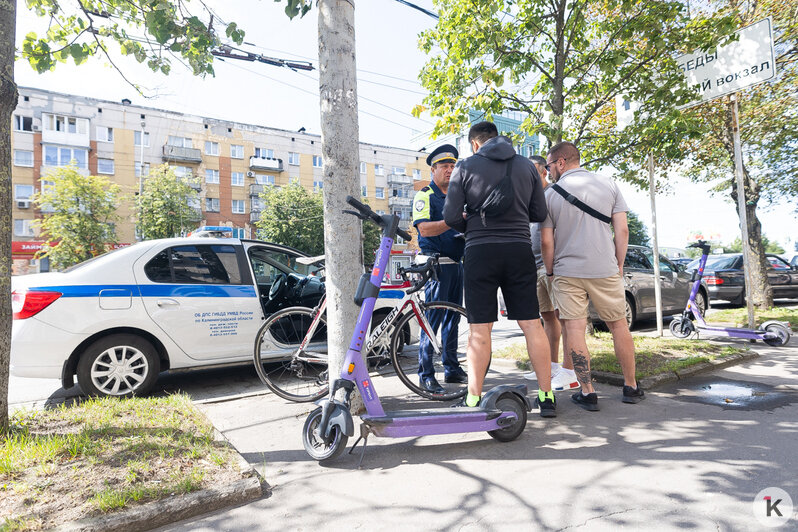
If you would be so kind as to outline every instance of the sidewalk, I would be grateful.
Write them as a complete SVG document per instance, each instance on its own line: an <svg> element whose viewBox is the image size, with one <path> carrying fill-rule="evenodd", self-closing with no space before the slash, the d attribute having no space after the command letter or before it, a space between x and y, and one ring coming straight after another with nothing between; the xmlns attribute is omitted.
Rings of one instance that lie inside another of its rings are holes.
<svg viewBox="0 0 798 532"><path fill-rule="evenodd" d="M340 530L357 528L365 530L417 529L456 530L614 530L621 528L752 530L760 527L752 513L752 499L763 487L780 486L798 503L796 444L798 430L798 344L794 337L788 347L779 349L753 344L762 357L693 381L683 381L648 394L647 400L637 405L621 404L619 388L598 384L601 412L589 413L572 404L567 393L558 394L558 418L545 421L532 411L525 433L515 442L501 444L482 433L400 439L370 439L361 471L356 469L359 456L344 454L329 468L310 460L302 448L301 431L305 416L314 406L285 403L271 394L200 405L215 425L272 486L272 496L241 507L166 527L161 530ZM396 377L379 378L374 385L390 405L426 403L406 392ZM490 381L524 382L519 371L504 365L493 366ZM726 403L723 396L737 393L747 400Z"/></svg>

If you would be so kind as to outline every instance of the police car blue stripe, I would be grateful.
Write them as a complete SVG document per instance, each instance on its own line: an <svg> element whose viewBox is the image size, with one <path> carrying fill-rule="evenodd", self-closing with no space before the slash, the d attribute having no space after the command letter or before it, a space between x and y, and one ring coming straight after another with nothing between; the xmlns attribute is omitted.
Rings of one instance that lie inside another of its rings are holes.
<svg viewBox="0 0 798 532"><path fill-rule="evenodd" d="M380 290L378 297L388 299L392 298L397 299L402 299L406 293L400 290Z"/></svg>
<svg viewBox="0 0 798 532"><path fill-rule="evenodd" d="M198 284L161 284L157 285L76 285L33 287L28 289L32 291L54 291L62 293L62 297L99 297L101 291L108 291L103 293L103 297L128 297L132 295L148 297L256 297L256 292L254 286L246 285L220 285Z"/></svg>

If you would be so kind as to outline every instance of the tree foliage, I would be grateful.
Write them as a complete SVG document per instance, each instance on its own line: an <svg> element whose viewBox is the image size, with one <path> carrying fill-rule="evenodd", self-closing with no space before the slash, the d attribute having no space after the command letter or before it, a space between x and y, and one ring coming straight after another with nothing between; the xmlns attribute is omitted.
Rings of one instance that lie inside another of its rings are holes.
<svg viewBox="0 0 798 532"><path fill-rule="evenodd" d="M120 187L103 176L82 175L75 167L71 166L58 169L47 177L54 183L32 197L35 203L45 213L43 219L37 223L48 246L38 254L48 257L54 268L61 269L83 261L105 252L108 244L116 242L115 230L112 224L118 219L116 212L120 199Z"/></svg>
<svg viewBox="0 0 798 532"><path fill-rule="evenodd" d="M629 211L627 214L627 218L629 231L629 244L645 246L650 246L649 232L647 227L633 211Z"/></svg>
<svg viewBox="0 0 798 532"><path fill-rule="evenodd" d="M469 110L479 110L489 117L511 109L527 114L520 128L527 134L541 133L553 143L565 139L579 144L585 165L615 165L626 179L639 181L636 172L651 149L671 153L685 136L696 135L674 105L689 102L693 96L673 58L677 52L711 48L733 29L731 17L690 17L686 3L676 0L637 2L629 0L437 0L440 18L436 27L421 34L420 46L426 53L434 53L421 72L422 83L430 92L415 114L428 110L439 118L433 134L452 132L467 123ZM643 104L647 117L620 131L615 126L615 96L623 96Z"/></svg>
<svg viewBox="0 0 798 532"><path fill-rule="evenodd" d="M321 192L310 192L298 183L291 183L282 187L269 187L259 196L264 205L260 219L257 223L259 237L265 240L293 247L311 255L325 254L323 232L323 197ZM381 237L381 230L375 224L364 222L362 230L364 263L374 263L374 250L378 247Z"/></svg>
<svg viewBox="0 0 798 532"><path fill-rule="evenodd" d="M187 0L140 0L133 2L125 0L25 0L28 8L52 21L45 34L28 33L23 41L21 53L38 73L52 70L58 62L65 62L70 58L78 65L97 54L103 54L112 65L116 66L108 52L109 43L115 43L121 53L147 65L153 71L169 74L173 60L177 59L187 65L195 75L214 74L212 51L223 43L217 30L221 28L226 38L238 44L243 43L244 33L235 23L225 24L215 16L203 2L191 3Z"/></svg>
<svg viewBox="0 0 798 532"><path fill-rule="evenodd" d="M785 249L776 242L774 241L770 241L764 234L762 237L762 246L765 252L768 253L780 254L785 253ZM730 243L722 246L726 252L742 252L742 241L740 237L738 237Z"/></svg>
<svg viewBox="0 0 798 532"><path fill-rule="evenodd" d="M144 181L142 194L137 200L137 215L139 232L144 240L180 236L184 233L186 229L194 228L201 217L198 194L188 183L186 179L177 178L173 169L165 164L154 168Z"/></svg>

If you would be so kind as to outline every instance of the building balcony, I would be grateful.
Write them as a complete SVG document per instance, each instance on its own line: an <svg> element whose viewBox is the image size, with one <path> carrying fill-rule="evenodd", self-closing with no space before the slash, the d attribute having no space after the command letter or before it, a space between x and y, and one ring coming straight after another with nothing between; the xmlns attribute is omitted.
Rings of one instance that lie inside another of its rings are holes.
<svg viewBox="0 0 798 532"><path fill-rule="evenodd" d="M73 132L57 131L45 129L42 132L42 144L48 144L85 147L90 147L90 136L87 128L84 133Z"/></svg>
<svg viewBox="0 0 798 532"><path fill-rule="evenodd" d="M387 178L388 185L407 185L412 184L413 180L412 176L407 175L403 174L390 174Z"/></svg>
<svg viewBox="0 0 798 532"><path fill-rule="evenodd" d="M250 197L257 197L262 193L264 192L265 186L261 184L252 184L249 189L249 193Z"/></svg>
<svg viewBox="0 0 798 532"><path fill-rule="evenodd" d="M388 202L390 207L395 207L400 206L409 207L412 202L412 198L396 196L388 197Z"/></svg>
<svg viewBox="0 0 798 532"><path fill-rule="evenodd" d="M265 170L277 172L282 172L284 169L282 159L274 158L250 156L250 170Z"/></svg>
<svg viewBox="0 0 798 532"><path fill-rule="evenodd" d="M203 214L200 207L193 207L189 215L190 216L189 221L196 222L197 222L203 219Z"/></svg>
<svg viewBox="0 0 798 532"><path fill-rule="evenodd" d="M250 222L253 223L260 221L261 213L260 211L251 211L250 214Z"/></svg>
<svg viewBox="0 0 798 532"><path fill-rule="evenodd" d="M201 191L201 183L199 179L190 175L186 177L178 177L179 180L181 180L191 188L197 191Z"/></svg>
<svg viewBox="0 0 798 532"><path fill-rule="evenodd" d="M187 162L196 163L202 163L202 155L201 150L193 148L187 148L179 146L173 146L168 144L163 146L163 151L162 160L167 161Z"/></svg>

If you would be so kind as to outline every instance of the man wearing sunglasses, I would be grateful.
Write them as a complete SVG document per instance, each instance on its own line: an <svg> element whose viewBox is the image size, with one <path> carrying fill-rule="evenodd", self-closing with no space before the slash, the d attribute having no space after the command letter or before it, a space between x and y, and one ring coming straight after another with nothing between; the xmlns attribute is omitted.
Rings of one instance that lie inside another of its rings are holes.
<svg viewBox="0 0 798 532"><path fill-rule="evenodd" d="M600 318L606 322L612 334L616 355L624 375L622 402L635 404L645 398L636 380L634 344L626 322L624 289L622 273L628 243L627 206L616 184L609 178L580 168L580 151L571 142L559 142L549 150L545 164L555 184L550 186L555 193L546 194L548 216L541 226L541 244L546 276L551 277L560 320L563 326L564 350L572 359L576 375L582 389L573 394L572 400L587 411L599 411L596 393L591 383L590 358L585 339L589 300L593 304Z"/></svg>

